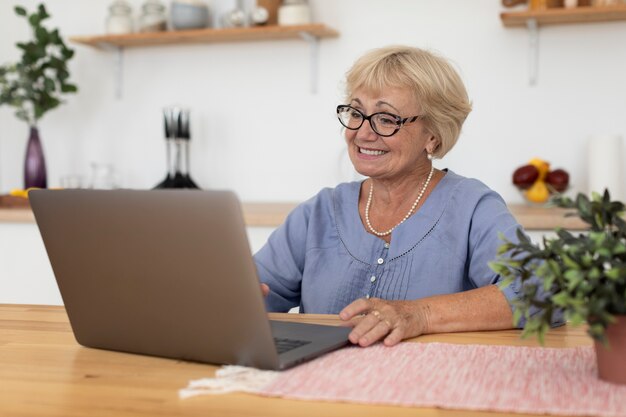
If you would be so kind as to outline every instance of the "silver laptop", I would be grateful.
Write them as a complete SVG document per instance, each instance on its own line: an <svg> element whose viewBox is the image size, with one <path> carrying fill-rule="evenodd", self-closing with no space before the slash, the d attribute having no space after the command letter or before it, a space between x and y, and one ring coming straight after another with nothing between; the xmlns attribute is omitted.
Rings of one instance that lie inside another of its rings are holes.
<svg viewBox="0 0 626 417"><path fill-rule="evenodd" d="M30 193L30 201L77 341L83 346L218 364L236 364L267 369L284 369L348 344L349 328L273 321L268 320L237 197L229 191L163 190L37 190Z"/></svg>

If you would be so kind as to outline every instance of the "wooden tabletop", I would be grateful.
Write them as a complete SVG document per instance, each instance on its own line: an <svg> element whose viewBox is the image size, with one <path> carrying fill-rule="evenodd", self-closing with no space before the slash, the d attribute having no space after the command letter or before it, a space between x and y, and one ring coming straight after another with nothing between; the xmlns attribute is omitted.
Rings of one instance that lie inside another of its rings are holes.
<svg viewBox="0 0 626 417"><path fill-rule="evenodd" d="M306 417L313 416L479 416L490 415L499 416L507 414L431 409L288 400L245 394L233 394L197 397L184 400L178 399L178 390L186 386L189 380L212 376L217 368L210 365L85 348L76 343L63 307L24 305L0 305L0 416L40 417L53 416L127 417L132 416L290 416ZM519 340L519 330L461 333L423 336L410 341L538 346L534 340ZM545 345L552 347L568 347L592 344L583 329L565 326L549 332ZM270 318L327 324L339 324L336 316L318 315L270 314Z"/></svg>
<svg viewBox="0 0 626 417"><path fill-rule="evenodd" d="M551 230L557 227L573 230L582 230L588 228L578 217L565 217L567 210L556 208L549 208L542 206L534 206L522 204L513 204L508 207L520 224L527 230ZM247 202L241 204L245 222L249 227L276 227L283 223L289 213L298 203L277 203ZM33 223L35 219L30 208L0 208L0 223Z"/></svg>

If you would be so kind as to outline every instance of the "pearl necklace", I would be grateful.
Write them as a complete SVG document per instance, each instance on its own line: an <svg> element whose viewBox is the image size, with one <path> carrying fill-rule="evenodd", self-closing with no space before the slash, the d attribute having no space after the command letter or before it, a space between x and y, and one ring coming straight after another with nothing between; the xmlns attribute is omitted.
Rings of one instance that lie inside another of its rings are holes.
<svg viewBox="0 0 626 417"><path fill-rule="evenodd" d="M391 228L386 231L382 232L375 230L370 221L369 216L369 212L372 201L373 195L373 181L370 187L369 194L365 209L365 219L368 227L372 233L378 236L385 236L391 234L391 232L410 217L419 203L432 178L434 170L434 166L431 166L430 172L424 184L415 201L408 212L400 222Z"/></svg>

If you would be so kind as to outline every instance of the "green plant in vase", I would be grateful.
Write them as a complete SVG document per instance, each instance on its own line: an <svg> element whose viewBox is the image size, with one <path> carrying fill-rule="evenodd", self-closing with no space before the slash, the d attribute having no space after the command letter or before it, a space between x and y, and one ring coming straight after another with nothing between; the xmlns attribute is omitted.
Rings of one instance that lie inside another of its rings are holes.
<svg viewBox="0 0 626 417"><path fill-rule="evenodd" d="M75 52L66 46L58 29L49 30L41 22L50 17L44 5L40 4L35 12L29 15L25 9L18 6L14 8L16 15L26 18L32 30L32 39L27 42L19 42L15 45L21 50L21 61L0 66L0 105L6 104L15 108L15 116L29 124L30 132L26 155L24 173L24 188L35 187L45 188L47 184L45 161L37 124L44 114L60 105L64 94L77 92L77 87L69 81L70 75L67 64Z"/></svg>
<svg viewBox="0 0 626 417"><path fill-rule="evenodd" d="M612 201L607 189L603 195L593 193L591 199L583 194L578 194L575 200L564 196L558 196L551 201L558 207L577 210L568 215L576 215L589 225L589 231L575 235L557 227L555 238L544 238L541 245L533 243L518 229L518 243L507 241L499 248L497 260L490 264L491 268L505 278L503 285L509 285L518 279L523 287L519 298L513 302L515 307L514 318L517 325L524 318L524 336L536 334L542 343L544 334L550 328L550 319L557 310L561 310L572 324L577 325L587 322L589 335L594 338L600 378L626 385L626 223L623 217L625 206L621 201Z"/></svg>

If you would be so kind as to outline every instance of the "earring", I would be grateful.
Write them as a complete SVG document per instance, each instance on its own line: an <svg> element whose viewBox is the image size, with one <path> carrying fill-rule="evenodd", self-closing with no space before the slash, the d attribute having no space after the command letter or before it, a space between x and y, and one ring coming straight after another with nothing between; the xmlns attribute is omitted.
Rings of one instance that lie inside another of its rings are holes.
<svg viewBox="0 0 626 417"><path fill-rule="evenodd" d="M427 156L428 160L432 161L434 158L433 154L429 153L427 153Z"/></svg>

